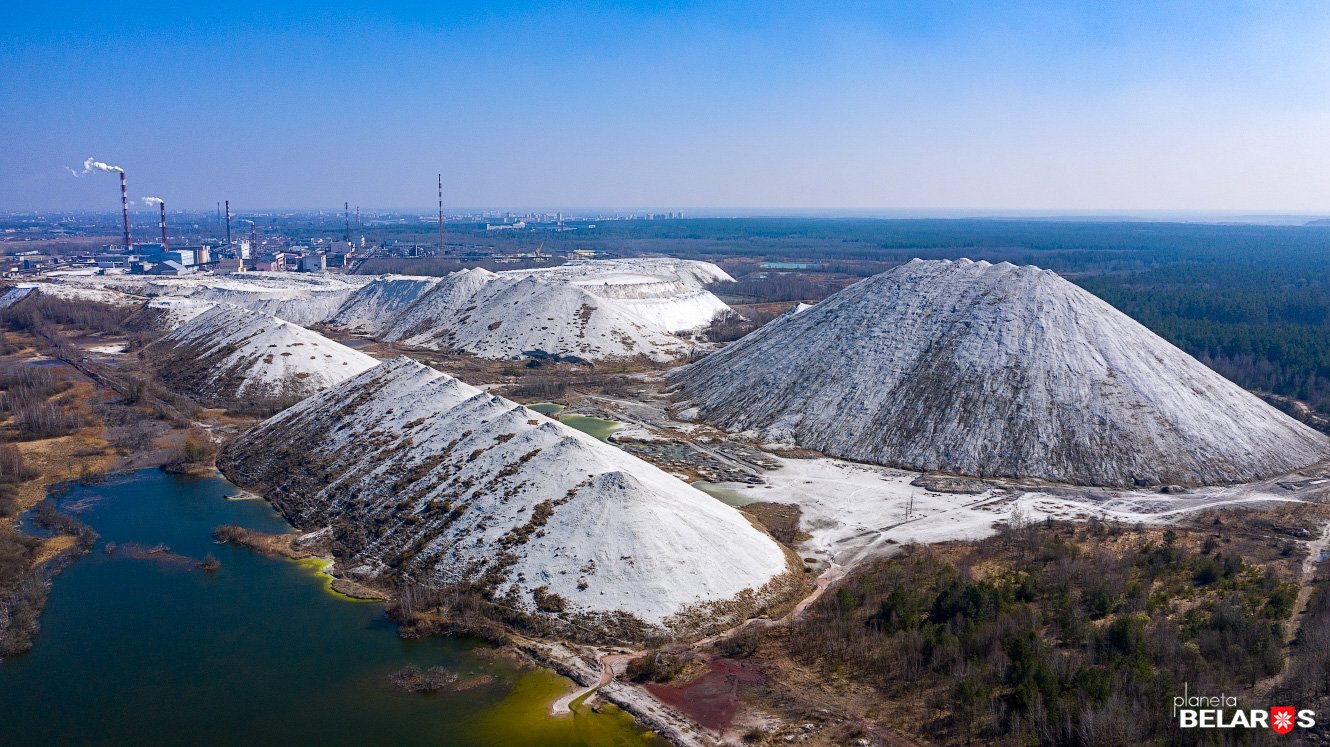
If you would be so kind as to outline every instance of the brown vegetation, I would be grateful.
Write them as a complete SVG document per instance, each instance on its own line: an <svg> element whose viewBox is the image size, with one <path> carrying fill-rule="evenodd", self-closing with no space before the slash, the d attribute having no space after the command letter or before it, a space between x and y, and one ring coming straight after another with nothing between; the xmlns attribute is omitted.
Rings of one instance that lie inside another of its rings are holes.
<svg viewBox="0 0 1330 747"><path fill-rule="evenodd" d="M800 529L801 511L799 505L763 502L745 504L740 510L754 517L778 542L791 547L807 538L807 534Z"/></svg>
<svg viewBox="0 0 1330 747"><path fill-rule="evenodd" d="M746 306L742 312L736 309L736 313L723 314L716 317L703 332L704 338L710 341L723 343L737 340L775 319L793 304L787 303L778 303L774 304L758 304Z"/></svg>
<svg viewBox="0 0 1330 747"><path fill-rule="evenodd" d="M1285 625L1296 609L1298 555L1287 551L1287 541L1240 517L1213 524L1214 516L1170 530L1119 527L1098 523L1017 525L986 541L914 548L856 571L789 625L747 631L744 641L726 640L723 656L762 663L768 675L744 687L745 697L792 722L811 719L840 725L825 732L832 743L858 733L890 742L892 732L934 743L1142 744L1157 740L1185 744L1201 737L1177 729L1166 704L1185 681L1193 692L1240 692L1283 670ZM1330 617L1330 591L1314 603L1302 628L1308 642L1294 649L1309 660L1288 686L1330 698L1330 656L1312 620ZM1257 529L1235 532L1234 524Z"/></svg>
<svg viewBox="0 0 1330 747"><path fill-rule="evenodd" d="M201 428L191 428L169 459L162 467L163 471L185 474L192 474L212 470L218 451L217 445L212 439L211 434Z"/></svg>
<svg viewBox="0 0 1330 747"><path fill-rule="evenodd" d="M430 693L453 688L459 682L460 676L444 667L438 666L422 669L416 665L412 664L393 673L388 678L390 683L397 688L407 692Z"/></svg>

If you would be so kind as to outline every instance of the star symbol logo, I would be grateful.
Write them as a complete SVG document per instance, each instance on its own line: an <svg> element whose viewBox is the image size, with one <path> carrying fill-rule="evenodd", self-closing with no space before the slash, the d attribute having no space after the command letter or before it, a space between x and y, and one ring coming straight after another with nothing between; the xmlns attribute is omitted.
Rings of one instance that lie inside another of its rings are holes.
<svg viewBox="0 0 1330 747"><path fill-rule="evenodd" d="M1279 706L1270 708L1271 722L1271 727L1274 732L1281 734L1285 734L1292 730L1294 722L1294 708L1289 706Z"/></svg>

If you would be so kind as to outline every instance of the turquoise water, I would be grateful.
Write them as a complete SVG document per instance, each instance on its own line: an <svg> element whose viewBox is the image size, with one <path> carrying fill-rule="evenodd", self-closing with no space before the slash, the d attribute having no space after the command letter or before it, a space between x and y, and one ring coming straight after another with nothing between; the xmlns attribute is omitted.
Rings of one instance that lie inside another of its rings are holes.
<svg viewBox="0 0 1330 747"><path fill-rule="evenodd" d="M549 416L556 416L565 409L565 405L549 402L544 402L527 405L528 408L542 414Z"/></svg>
<svg viewBox="0 0 1330 747"><path fill-rule="evenodd" d="M549 717L549 704L573 684L546 670L525 668L480 643L455 639L402 640L378 603L351 602L328 591L324 578L304 564L268 557L210 540L213 527L230 522L269 532L290 530L264 501L227 501L238 489L221 478L188 478L148 470L77 488L61 499L61 506L82 506L81 518L102 535L98 547L57 576L33 651L0 663L0 744L185 744L630 745L659 743L613 707L598 715L585 708L570 717ZM470 688L426 695L398 691L386 682L389 675L407 665L446 667ZM167 543L174 558L144 559L125 549L127 545L150 546ZM210 575L192 563L210 552L221 561L221 569ZM108 540L121 546L113 555L103 552Z"/></svg>
<svg viewBox="0 0 1330 747"><path fill-rule="evenodd" d="M565 424L603 441L608 440L609 436L621 427L621 423L617 421L589 416L573 414L560 416L560 421Z"/></svg>
<svg viewBox="0 0 1330 747"><path fill-rule="evenodd" d="M728 505L738 507L754 502L754 500L734 490L715 483L704 481L694 481L691 486L700 490Z"/></svg>
<svg viewBox="0 0 1330 747"><path fill-rule="evenodd" d="M621 423L618 421L577 414L561 415L566 408L563 404L544 402L527 405L529 409L554 418L567 425L590 435L602 441L607 441L610 435L621 427Z"/></svg>

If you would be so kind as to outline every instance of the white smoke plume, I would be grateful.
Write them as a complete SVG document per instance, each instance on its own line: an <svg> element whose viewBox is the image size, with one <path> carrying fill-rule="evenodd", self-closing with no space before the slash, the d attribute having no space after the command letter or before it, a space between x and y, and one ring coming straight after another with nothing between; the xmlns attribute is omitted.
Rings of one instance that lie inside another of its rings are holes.
<svg viewBox="0 0 1330 747"><path fill-rule="evenodd" d="M124 172L123 168L97 161L90 156L83 164L84 168L82 172L84 174L92 173L93 171L116 172Z"/></svg>
<svg viewBox="0 0 1330 747"><path fill-rule="evenodd" d="M163 199L159 197L147 196L147 197L140 198L145 205L154 206L164 203Z"/></svg>
<svg viewBox="0 0 1330 747"><path fill-rule="evenodd" d="M76 178L80 176L80 172L70 167L66 166L64 168L72 175Z"/></svg>

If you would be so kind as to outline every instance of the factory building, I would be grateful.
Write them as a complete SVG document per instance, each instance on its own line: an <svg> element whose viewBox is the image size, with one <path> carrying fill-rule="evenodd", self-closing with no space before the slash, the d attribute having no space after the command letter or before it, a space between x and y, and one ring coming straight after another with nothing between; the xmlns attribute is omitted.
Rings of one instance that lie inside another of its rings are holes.
<svg viewBox="0 0 1330 747"><path fill-rule="evenodd" d="M300 258L299 269L302 272L320 272L326 270L327 265L326 260L326 255L322 254L316 254L310 253Z"/></svg>

